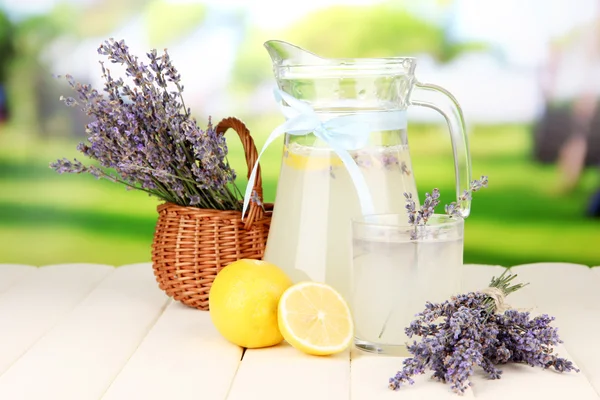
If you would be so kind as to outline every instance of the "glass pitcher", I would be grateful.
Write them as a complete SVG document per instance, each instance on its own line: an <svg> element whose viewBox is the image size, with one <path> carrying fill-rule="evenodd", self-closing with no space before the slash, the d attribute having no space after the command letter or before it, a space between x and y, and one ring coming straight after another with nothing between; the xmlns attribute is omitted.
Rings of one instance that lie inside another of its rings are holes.
<svg viewBox="0 0 600 400"><path fill-rule="evenodd" d="M264 259L282 268L294 282L309 280L324 282L331 285L348 300L351 286L351 218L362 215L406 212L404 192L411 192L418 205L418 195L408 146L406 112L407 106L414 105L435 109L443 115L449 127L454 155L457 197L468 188L471 177L469 153L462 112L454 96L439 86L419 83L414 76L416 62L415 58L347 59L325 59L283 41L269 41L264 44L272 58L273 69L278 86L276 94L287 122L275 129L265 144L265 148L280 135L284 135L284 147L273 216ZM463 218L469 215L470 202L458 199Z"/></svg>

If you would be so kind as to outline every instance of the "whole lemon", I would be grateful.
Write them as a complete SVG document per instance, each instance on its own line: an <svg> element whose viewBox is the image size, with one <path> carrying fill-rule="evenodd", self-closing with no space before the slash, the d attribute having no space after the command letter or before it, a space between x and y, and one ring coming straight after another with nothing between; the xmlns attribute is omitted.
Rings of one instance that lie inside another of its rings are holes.
<svg viewBox="0 0 600 400"><path fill-rule="evenodd" d="M278 267L268 262L257 260L241 259L230 264L218 273L211 287L209 295L209 307L211 320L220 334L229 341L242 347L255 348L272 346L280 343L283 339L278 327L278 303L283 292L293 284L288 276Z"/></svg>

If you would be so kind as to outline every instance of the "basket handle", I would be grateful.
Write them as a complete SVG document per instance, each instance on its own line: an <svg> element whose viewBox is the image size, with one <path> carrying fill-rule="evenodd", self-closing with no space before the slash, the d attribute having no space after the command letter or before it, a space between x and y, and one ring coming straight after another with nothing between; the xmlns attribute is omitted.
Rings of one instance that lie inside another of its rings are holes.
<svg viewBox="0 0 600 400"><path fill-rule="evenodd" d="M248 129L243 122L238 119L233 117L229 117L222 120L218 123L215 129L218 135L223 135L230 127L238 134L244 150L247 168L247 177L249 180L252 169L258 158L258 153L254 142ZM263 194L262 179L260 165L258 165L256 177L253 188L261 204L251 200L246 221L244 226L247 230L257 220L263 217L264 211L262 206L263 200Z"/></svg>

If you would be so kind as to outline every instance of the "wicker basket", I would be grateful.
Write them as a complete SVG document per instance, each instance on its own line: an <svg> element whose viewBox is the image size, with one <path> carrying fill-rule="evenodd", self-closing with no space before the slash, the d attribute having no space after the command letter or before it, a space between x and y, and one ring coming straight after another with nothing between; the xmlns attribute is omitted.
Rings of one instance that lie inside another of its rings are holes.
<svg viewBox="0 0 600 400"><path fill-rule="evenodd" d="M181 206L171 203L162 204L158 208L158 217L152 247L152 260L154 273L160 288L169 296L189 306L203 310L208 310L210 288L215 277L227 265L241 258L262 259L270 226L273 204L260 205L251 200L246 220L242 222L240 211L222 211ZM249 175L257 157L257 150L248 130L241 121L234 118L228 118L221 121L216 128L217 134L224 134L230 127L237 132L243 145ZM259 167L254 189L262 203L262 180Z"/></svg>

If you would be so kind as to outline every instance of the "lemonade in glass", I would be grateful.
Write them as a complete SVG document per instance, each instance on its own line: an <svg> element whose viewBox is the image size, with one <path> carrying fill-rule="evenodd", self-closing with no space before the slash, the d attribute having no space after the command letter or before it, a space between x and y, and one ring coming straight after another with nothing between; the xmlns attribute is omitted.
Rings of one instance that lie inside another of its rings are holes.
<svg viewBox="0 0 600 400"><path fill-rule="evenodd" d="M355 325L355 345L362 350L379 353L407 356L406 345L410 340L403 331L415 318L415 314L423 310L427 301L441 302L460 292L461 273L463 260L463 232L464 222L462 218L433 214L425 226L418 226L418 236L414 237L415 227L408 224L406 213L366 216L354 219L352 225L352 288L351 303Z"/></svg>

